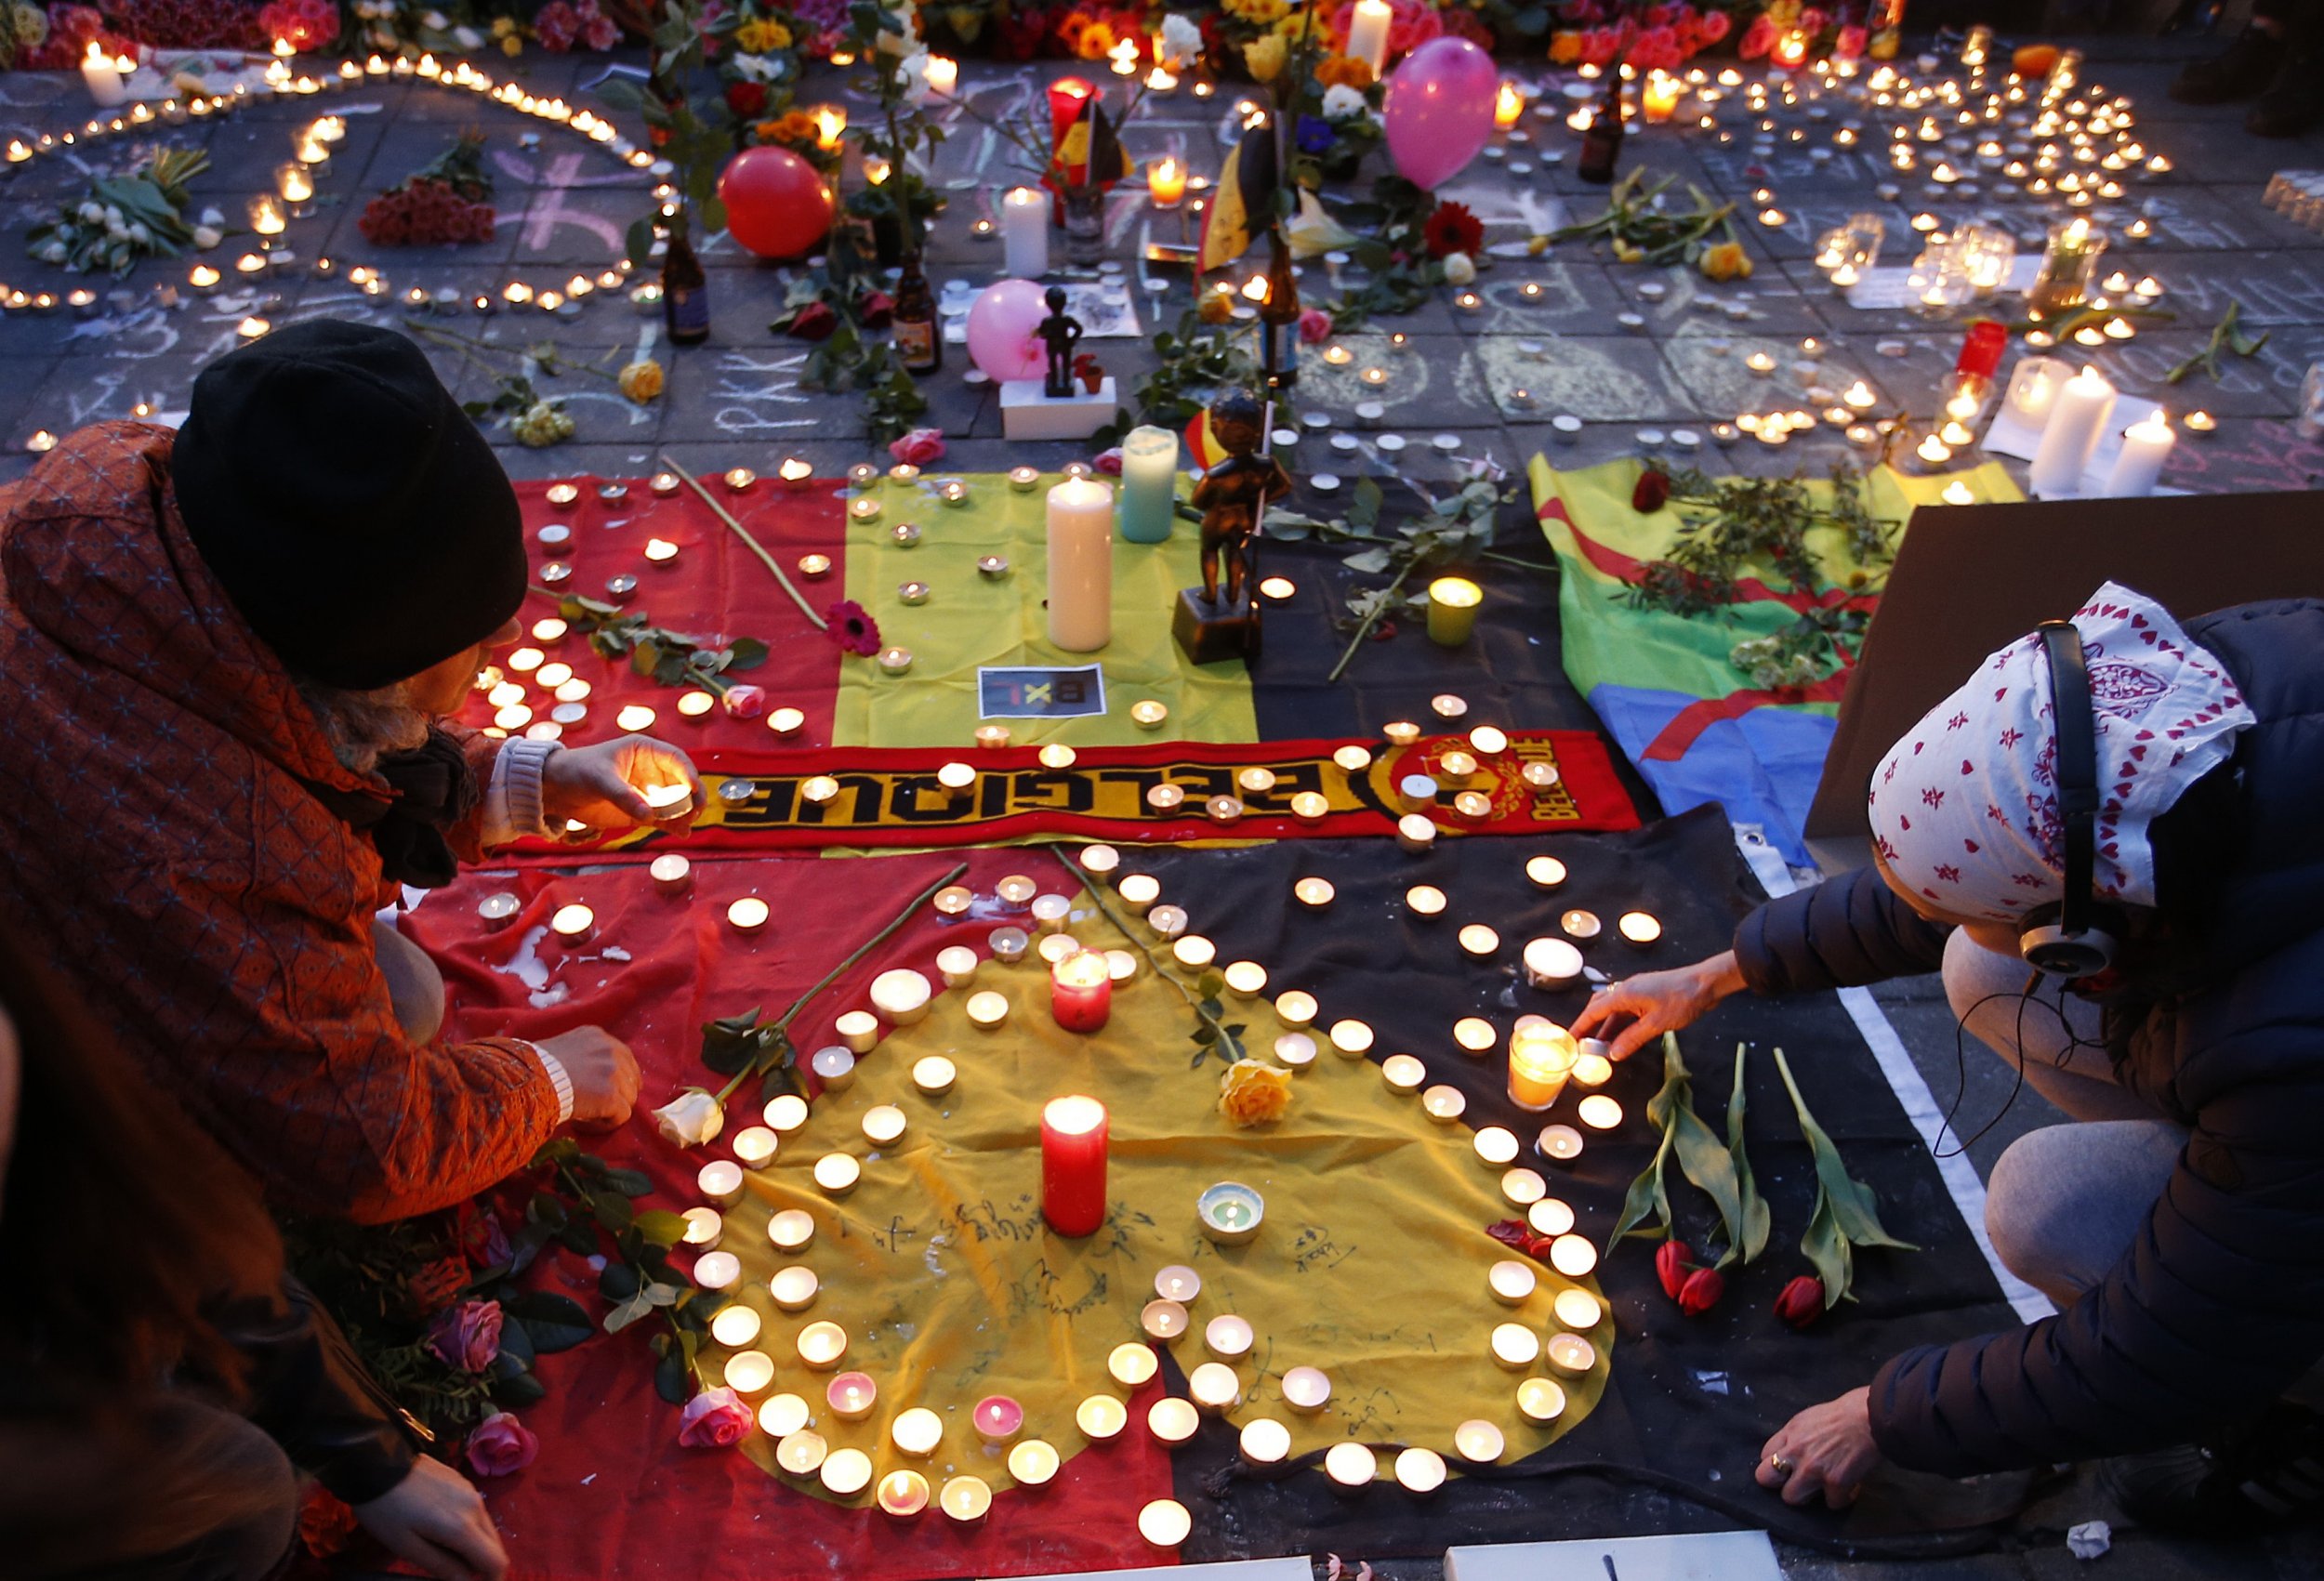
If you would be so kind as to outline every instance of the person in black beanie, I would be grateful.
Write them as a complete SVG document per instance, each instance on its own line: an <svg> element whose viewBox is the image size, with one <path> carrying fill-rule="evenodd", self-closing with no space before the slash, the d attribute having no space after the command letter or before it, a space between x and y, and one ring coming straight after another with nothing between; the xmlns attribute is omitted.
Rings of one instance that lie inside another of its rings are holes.
<svg viewBox="0 0 2324 1581"><path fill-rule="evenodd" d="M2244 125L2254 136L2287 138L2303 133L2324 118L2324 0L2255 0L2248 26L2219 56L2184 67L2169 87L2170 97L2178 102L2201 106L2252 99Z"/></svg>
<svg viewBox="0 0 2324 1581"><path fill-rule="evenodd" d="M628 1117L640 1083L629 1050L600 1028L444 1044L442 978L422 952L374 915L410 887L439 887L492 846L567 827L686 823L701 785L684 753L642 736L568 750L550 741L489 739L442 722L464 702L491 645L514 639L528 573L518 499L489 447L411 340L380 328L320 320L290 326L218 360L198 377L183 429L106 422L73 434L0 499L0 709L33 749L0 771L0 898L115 1034L284 1206L370 1221L460 1203L523 1165L559 1125L614 1126ZM691 797L657 810L643 791L680 784Z"/></svg>

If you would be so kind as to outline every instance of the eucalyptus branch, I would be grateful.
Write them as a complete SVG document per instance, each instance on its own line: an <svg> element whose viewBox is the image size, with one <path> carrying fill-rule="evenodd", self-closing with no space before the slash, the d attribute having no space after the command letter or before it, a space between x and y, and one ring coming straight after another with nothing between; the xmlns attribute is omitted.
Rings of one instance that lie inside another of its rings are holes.
<svg viewBox="0 0 2324 1581"><path fill-rule="evenodd" d="M1226 1025L1213 997L1190 990L1165 965L1162 957L1106 901L1100 885L1059 845L1050 846L1051 853L1077 879L1099 911L1117 931L1145 955L1158 978L1171 985L1211 1036L1198 1041L1216 1044L1221 1048L1229 1063L1244 1056L1238 1030Z"/></svg>
<svg viewBox="0 0 2324 1581"><path fill-rule="evenodd" d="M795 1020L818 995L852 968L905 926L936 893L956 882L968 872L968 864L962 862L923 890L874 936L806 990L786 1013L772 1022L759 1023L754 1030L764 1047L788 1046L788 1030ZM765 1071L755 1060L745 1063L715 1095L721 1107L749 1076Z"/></svg>
<svg viewBox="0 0 2324 1581"><path fill-rule="evenodd" d="M663 467L683 480L717 517L760 560L792 600L817 630L828 630L828 623L811 607L778 562L688 469L679 467L664 454L658 457Z"/></svg>

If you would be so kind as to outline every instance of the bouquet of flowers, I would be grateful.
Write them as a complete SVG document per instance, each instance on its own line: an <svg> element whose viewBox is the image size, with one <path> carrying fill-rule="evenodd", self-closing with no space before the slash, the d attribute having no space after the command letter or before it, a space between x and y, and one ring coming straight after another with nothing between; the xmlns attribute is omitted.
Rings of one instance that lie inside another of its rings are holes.
<svg viewBox="0 0 2324 1581"><path fill-rule="evenodd" d="M184 184L209 166L206 152L165 148L155 150L125 174L94 180L85 196L31 230L26 243L32 257L75 273L106 270L117 277L125 275L142 257L177 255L194 240L194 231L182 214L189 199Z"/></svg>
<svg viewBox="0 0 2324 1581"><path fill-rule="evenodd" d="M364 238L382 246L451 244L492 240L496 216L491 204L492 183L482 156L485 139L480 132L463 132L444 153L397 186L371 199L357 222Z"/></svg>

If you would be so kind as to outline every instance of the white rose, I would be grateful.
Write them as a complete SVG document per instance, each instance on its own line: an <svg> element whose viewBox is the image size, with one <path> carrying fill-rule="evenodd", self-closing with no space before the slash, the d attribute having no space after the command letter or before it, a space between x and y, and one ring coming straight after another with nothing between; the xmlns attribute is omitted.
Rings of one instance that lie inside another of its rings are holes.
<svg viewBox="0 0 2324 1581"><path fill-rule="evenodd" d="M151 233L149 228L142 222L133 222L127 229L127 239L141 246L151 243Z"/></svg>
<svg viewBox="0 0 2324 1581"><path fill-rule="evenodd" d="M41 261L51 264L62 264L69 254L66 244L59 241L51 241L43 245L36 255Z"/></svg>
<svg viewBox="0 0 2324 1581"><path fill-rule="evenodd" d="M222 228L225 223L225 217L221 210L215 207L205 207L197 217L197 223L202 226L217 228Z"/></svg>
<svg viewBox="0 0 2324 1581"><path fill-rule="evenodd" d="M1342 122L1364 114L1368 107L1364 95L1356 89L1344 84L1331 86L1327 91L1322 101L1323 113L1327 120Z"/></svg>
<svg viewBox="0 0 2324 1581"><path fill-rule="evenodd" d="M123 211L115 204L106 204L102 210L102 216L109 228L122 225L125 221Z"/></svg>
<svg viewBox="0 0 2324 1581"><path fill-rule="evenodd" d="M1441 262L1446 282L1456 286L1465 286L1474 282L1477 272L1475 263L1466 253L1456 252L1446 256Z"/></svg>
<svg viewBox="0 0 2324 1581"><path fill-rule="evenodd" d="M84 202L78 208L78 217L90 224L99 224L103 222L106 217L106 212L103 206L93 202Z"/></svg>
<svg viewBox="0 0 2324 1581"><path fill-rule="evenodd" d="M222 231L217 227L206 225L194 227L192 235L195 248L205 251L217 248L222 243Z"/></svg>
<svg viewBox="0 0 2324 1581"><path fill-rule="evenodd" d="M663 1140L680 1148L699 1146L716 1138L723 1127L723 1113L718 1099L708 1091L691 1088L667 1104L652 1112Z"/></svg>
<svg viewBox="0 0 2324 1581"><path fill-rule="evenodd" d="M1182 14L1172 12L1165 17L1160 33L1160 58L1165 69L1175 73L1182 71L1200 56L1202 48L1202 34L1199 25Z"/></svg>

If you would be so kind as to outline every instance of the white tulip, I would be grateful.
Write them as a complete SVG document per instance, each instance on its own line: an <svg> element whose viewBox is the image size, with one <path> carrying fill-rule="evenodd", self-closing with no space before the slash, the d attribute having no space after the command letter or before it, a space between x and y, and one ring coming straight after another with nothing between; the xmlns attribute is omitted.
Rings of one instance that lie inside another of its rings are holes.
<svg viewBox="0 0 2324 1581"><path fill-rule="evenodd" d="M217 248L222 242L222 231L217 227L209 225L201 225L194 228L192 234L194 245L199 250L206 251Z"/></svg>
<svg viewBox="0 0 2324 1581"><path fill-rule="evenodd" d="M1474 282L1477 274L1476 265L1467 253L1456 252L1446 256L1442 261L1444 275L1446 282L1454 286L1465 286Z"/></svg>
<svg viewBox="0 0 2324 1581"><path fill-rule="evenodd" d="M718 1098L703 1089L689 1089L667 1104L652 1112L663 1140L680 1148L699 1146L716 1138L723 1127L723 1113Z"/></svg>

